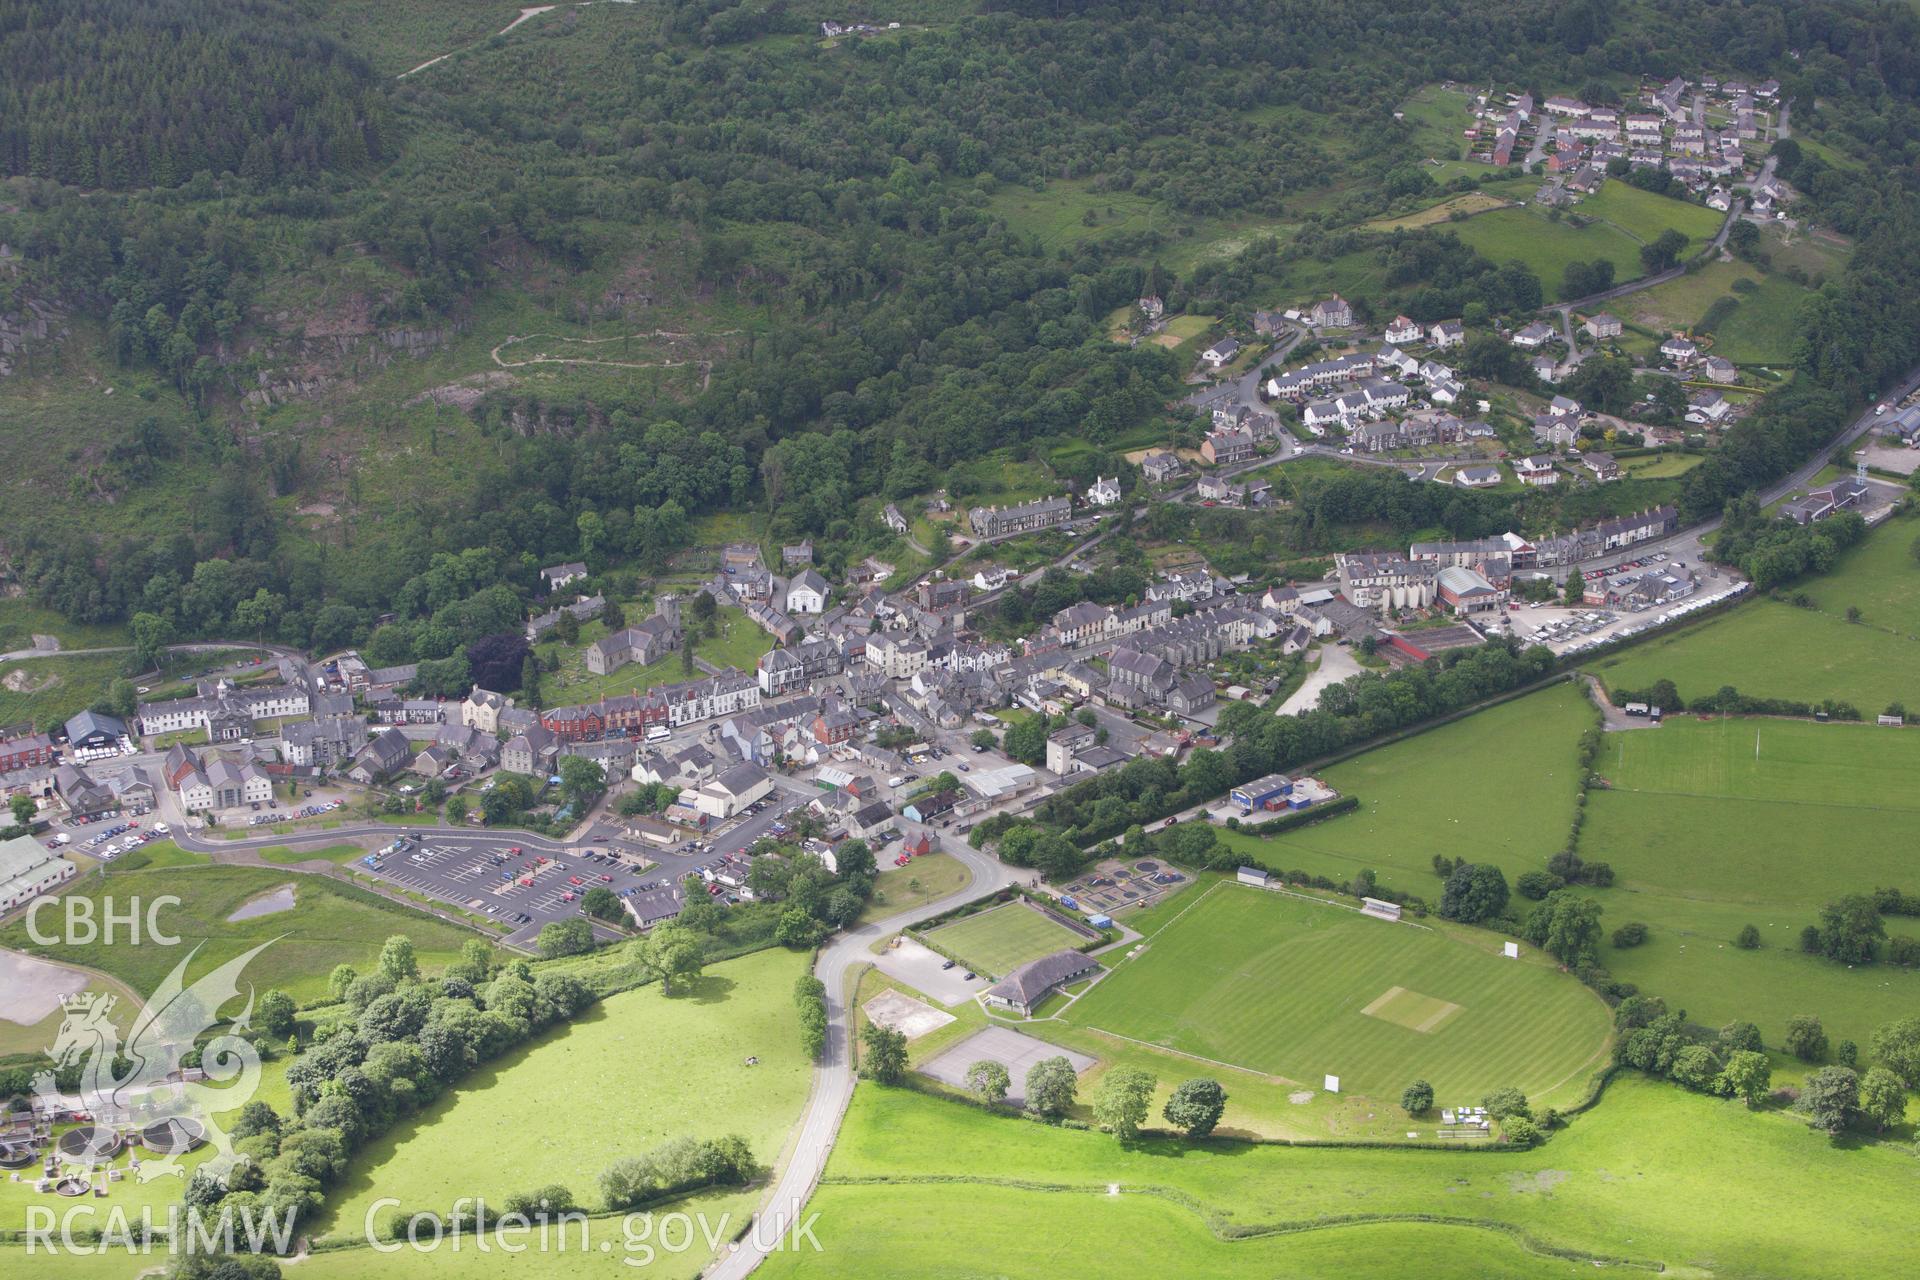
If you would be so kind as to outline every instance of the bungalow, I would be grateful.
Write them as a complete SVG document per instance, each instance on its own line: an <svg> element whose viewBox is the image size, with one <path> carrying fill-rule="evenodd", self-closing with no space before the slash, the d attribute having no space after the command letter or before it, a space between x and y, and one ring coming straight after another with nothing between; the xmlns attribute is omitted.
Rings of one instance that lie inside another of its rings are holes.
<svg viewBox="0 0 1920 1280"><path fill-rule="evenodd" d="M1423 329L1419 323L1404 315L1398 315L1386 327L1384 333L1385 341L1390 344L1401 345L1416 343L1421 340Z"/></svg>
<svg viewBox="0 0 1920 1280"><path fill-rule="evenodd" d="M1428 328L1428 338L1432 345L1439 349L1445 349L1465 344L1464 325L1457 319L1435 323Z"/></svg>
<svg viewBox="0 0 1920 1280"><path fill-rule="evenodd" d="M1485 488L1497 486L1501 481L1502 477L1500 469L1492 465L1462 466L1455 471L1453 482L1456 487L1472 489Z"/></svg>
<svg viewBox="0 0 1920 1280"><path fill-rule="evenodd" d="M903 816L914 822L930 823L952 812L960 799L960 793L955 790L945 790L917 798L902 810Z"/></svg>
<svg viewBox="0 0 1920 1280"><path fill-rule="evenodd" d="M1241 344L1234 338L1226 337L1218 340L1201 354L1201 360L1211 368L1217 370L1224 367L1235 359L1241 350Z"/></svg>
<svg viewBox="0 0 1920 1280"><path fill-rule="evenodd" d="M1867 492L1867 486L1856 478L1850 477L1835 484L1811 490L1806 497L1783 505L1780 513L1798 524L1805 525L1824 519L1837 511L1856 507Z"/></svg>
<svg viewBox="0 0 1920 1280"><path fill-rule="evenodd" d="M1609 313L1602 312L1588 317L1582 326L1583 332L1596 340L1601 340L1620 337L1623 333L1623 325L1620 319Z"/></svg>
<svg viewBox="0 0 1920 1280"><path fill-rule="evenodd" d="M1513 334L1511 341L1514 346L1527 350L1535 350L1545 345L1554 338L1554 329L1544 322L1536 321L1525 326Z"/></svg>
<svg viewBox="0 0 1920 1280"><path fill-rule="evenodd" d="M984 994L987 1004L1029 1015L1057 990L1100 970L1100 964L1084 953L1066 949L1017 966Z"/></svg>
<svg viewBox="0 0 1920 1280"><path fill-rule="evenodd" d="M908 522L894 503L888 503L883 507L882 516L883 521L890 530L897 535L904 535L908 532L909 526Z"/></svg>

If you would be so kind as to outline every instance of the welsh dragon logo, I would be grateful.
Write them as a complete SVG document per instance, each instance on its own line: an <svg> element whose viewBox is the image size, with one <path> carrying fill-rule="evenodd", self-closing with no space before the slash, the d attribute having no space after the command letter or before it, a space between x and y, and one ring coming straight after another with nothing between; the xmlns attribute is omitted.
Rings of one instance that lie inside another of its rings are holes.
<svg viewBox="0 0 1920 1280"><path fill-rule="evenodd" d="M180 1155L203 1140L218 1152L201 1168L224 1186L237 1162L229 1135L214 1117L240 1108L253 1097L262 1075L258 1051L239 1034L249 1028L254 993L248 986L245 1006L224 1029L199 1046L203 1082L182 1079L181 1060L219 1019L220 1009L240 996L240 974L271 941L244 953L189 984L184 979L198 946L176 965L132 1023L124 1042L111 1016L117 999L86 992L62 1000L64 1017L49 1055L59 1069L80 1067L78 1094L63 1093L55 1083L55 1071L42 1071L32 1080L37 1109L44 1112L77 1111L89 1114L97 1126L128 1126L151 1132L191 1134L192 1142L149 1144L150 1157L139 1163L138 1180L181 1175Z"/></svg>

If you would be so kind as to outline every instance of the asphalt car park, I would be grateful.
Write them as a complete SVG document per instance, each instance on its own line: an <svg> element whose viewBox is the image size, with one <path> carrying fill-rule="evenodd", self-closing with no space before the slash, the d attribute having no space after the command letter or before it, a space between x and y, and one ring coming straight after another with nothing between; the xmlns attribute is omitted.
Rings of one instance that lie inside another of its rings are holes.
<svg viewBox="0 0 1920 1280"><path fill-rule="evenodd" d="M513 838L427 832L419 840L408 836L361 860L362 867L380 879L515 926L508 941L529 942L543 925L582 914L581 901L589 888L604 887L624 897L658 886L668 873L610 853L604 846L584 846L555 853L520 846Z"/></svg>

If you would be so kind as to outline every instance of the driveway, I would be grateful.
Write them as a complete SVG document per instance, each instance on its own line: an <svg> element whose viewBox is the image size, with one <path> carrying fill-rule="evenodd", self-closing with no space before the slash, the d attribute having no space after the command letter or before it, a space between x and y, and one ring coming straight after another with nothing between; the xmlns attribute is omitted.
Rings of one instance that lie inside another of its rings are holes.
<svg viewBox="0 0 1920 1280"><path fill-rule="evenodd" d="M776 1249L788 1228L803 1220L802 1211L823 1170L853 1092L854 1076L849 1051L850 1016L845 1001L847 981L856 966L874 960L868 949L878 939L1016 881L1020 873L989 856L955 841L950 850L973 871L973 883L949 896L833 938L822 950L814 971L825 986L828 1021L827 1045L815 1070L814 1085L789 1155L755 1217L755 1224L707 1272L708 1277L740 1280Z"/></svg>
<svg viewBox="0 0 1920 1280"><path fill-rule="evenodd" d="M1321 693L1324 689L1359 674L1364 670L1346 645L1326 644L1320 650L1320 662L1296 691L1285 700L1277 711L1278 715L1298 715L1315 708Z"/></svg>

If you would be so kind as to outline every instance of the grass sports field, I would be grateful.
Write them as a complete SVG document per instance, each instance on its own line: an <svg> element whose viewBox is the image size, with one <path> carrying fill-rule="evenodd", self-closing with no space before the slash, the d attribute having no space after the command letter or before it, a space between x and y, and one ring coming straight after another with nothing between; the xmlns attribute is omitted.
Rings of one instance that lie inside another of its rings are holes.
<svg viewBox="0 0 1920 1280"><path fill-rule="evenodd" d="M1604 1057L1610 1018L1598 998L1549 964L1505 959L1494 934L1474 935L1472 942L1428 927L1377 921L1348 908L1222 883L1154 937L1149 947L1124 962L1069 1010L1072 1022L1200 1056L1276 1074L1316 1088L1325 1074L1339 1075L1343 1089L1387 1102L1416 1077L1431 1081L1443 1106L1471 1101L1502 1085L1515 1085L1532 1096L1575 1101Z"/></svg>
<svg viewBox="0 0 1920 1280"><path fill-rule="evenodd" d="M769 1277L994 1275L1038 1279L1066 1274L1395 1277L1560 1276L1574 1270L1526 1247L1586 1251L1719 1280L1895 1276L1907 1270L1906 1247L1888 1242L1885 1206L1912 1197L1912 1158L1896 1144L1830 1146L1788 1113L1759 1112L1629 1075L1615 1080L1601 1103L1537 1150L1521 1154L1173 1143L1150 1138L1122 1147L1108 1135L1034 1125L902 1090L860 1085L816 1200L823 1253L779 1254L765 1268ZM953 1260L957 1238L968 1241L964 1264Z"/></svg>
<svg viewBox="0 0 1920 1280"><path fill-rule="evenodd" d="M1373 869L1383 883L1432 898L1439 888L1430 866L1434 854L1500 865L1510 880L1521 871L1538 868L1563 844L1578 788L1576 744L1596 715L1581 688L1568 682L1364 754L1325 770L1324 778L1343 793L1361 796L1360 810L1269 840L1222 831L1220 839L1276 868L1301 869L1345 882L1363 867Z"/></svg>
<svg viewBox="0 0 1920 1280"><path fill-rule="evenodd" d="M108 899L123 913L134 900L149 903L169 894L180 904L160 907L155 918L162 929L182 939L181 946L129 945L123 936L110 946L100 941L44 947L34 943L19 921L0 931L0 945L102 971L149 995L191 948L200 945L188 980L263 942L273 941L249 966L245 978L259 990L280 988L302 1003L325 998L328 975L336 964L348 963L365 972L372 968L386 937L404 933L413 939L423 970L432 971L457 958L461 942L475 934L394 904L371 893L321 877L268 869L225 866L154 867L85 878L71 893L95 900L95 920L103 919ZM294 908L235 921L228 918L246 902L290 883L296 887Z"/></svg>
<svg viewBox="0 0 1920 1280"><path fill-rule="evenodd" d="M571 1025L469 1077L456 1092L374 1142L356 1158L353 1173L314 1223L315 1237L357 1235L375 1199L396 1196L409 1210L449 1208L462 1195L504 1196L554 1182L565 1184L588 1207L599 1204L598 1174L616 1158L639 1153L683 1134L713 1137L739 1132L763 1161L773 1161L808 1092L811 1071L801 1050L791 986L806 962L798 953L775 949L711 967L689 995L669 998L652 986L612 996Z"/></svg>
<svg viewBox="0 0 1920 1280"><path fill-rule="evenodd" d="M1614 888L1598 893L1609 929L1630 918L1650 924L1650 941L1629 951L1603 947L1603 960L1616 975L1661 996L1707 1026L1742 1018L1754 1021L1775 1044L1789 1017L1807 1012L1821 1017L1832 1038L1867 1043L1873 1028L1920 1005L1920 973L1884 965L1849 968L1800 953L1797 934L1833 898L1887 884L1920 892L1920 797L1911 784L1920 767L1920 731L1770 719L1670 719L1658 729L1608 735L1598 770L1610 785L1591 794L1581 855L1611 862L1619 878ZM1740 950L1731 941L1750 922L1763 935L1762 949ZM1888 932L1920 936L1920 921L1890 917Z"/></svg>
<svg viewBox="0 0 1920 1280"><path fill-rule="evenodd" d="M1908 553L1920 523L1899 518L1877 528L1858 546L1844 553L1832 573L1798 582L1789 590L1807 595L1815 607L1806 610L1778 600L1756 600L1703 623L1665 634L1595 663L1590 669L1612 688L1643 689L1662 677L1673 681L1684 698L1698 697L1730 684L1748 694L1816 702L1828 698L1848 700L1869 716L1895 700L1920 708L1920 568ZM1844 619L1849 605L1862 609L1862 621L1852 625Z"/></svg>
<svg viewBox="0 0 1920 1280"><path fill-rule="evenodd" d="M960 958L982 973L1000 978L1019 965L1063 949L1076 947L1088 940L1023 903L1016 901L936 928L923 935L938 948Z"/></svg>

